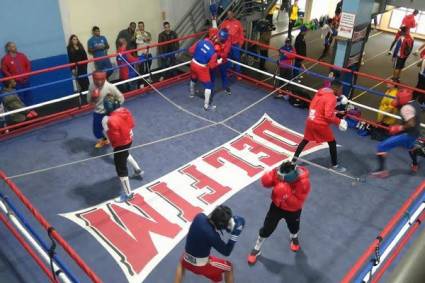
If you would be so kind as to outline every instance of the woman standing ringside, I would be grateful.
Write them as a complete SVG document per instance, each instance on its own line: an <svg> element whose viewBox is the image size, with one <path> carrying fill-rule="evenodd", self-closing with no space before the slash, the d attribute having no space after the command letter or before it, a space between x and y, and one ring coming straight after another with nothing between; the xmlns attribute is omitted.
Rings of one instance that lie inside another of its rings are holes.
<svg viewBox="0 0 425 283"><path fill-rule="evenodd" d="M76 63L80 61L88 60L87 54L83 46L76 35L71 35L68 43L67 50L70 63ZM87 63L85 64L79 64L71 68L73 75L75 76L79 86L79 91L84 91L88 90L89 84L89 80L87 76L79 77L87 74Z"/></svg>

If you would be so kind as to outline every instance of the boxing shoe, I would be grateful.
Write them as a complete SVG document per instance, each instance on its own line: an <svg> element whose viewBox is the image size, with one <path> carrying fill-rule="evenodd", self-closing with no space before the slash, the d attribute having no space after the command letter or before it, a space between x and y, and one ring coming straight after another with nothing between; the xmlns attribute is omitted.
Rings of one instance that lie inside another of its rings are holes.
<svg viewBox="0 0 425 283"><path fill-rule="evenodd" d="M333 170L340 173L346 172L346 168L338 164L336 165L331 167L332 169Z"/></svg>
<svg viewBox="0 0 425 283"><path fill-rule="evenodd" d="M105 147L103 146L108 145L110 144L109 140L102 138L103 139L99 139L95 145L95 148L99 149L100 148Z"/></svg>
<svg viewBox="0 0 425 283"><path fill-rule="evenodd" d="M141 169L137 169L139 170L135 170L133 176L131 177L135 178L138 177L142 179L143 179L144 175L144 171Z"/></svg>
<svg viewBox="0 0 425 283"><path fill-rule="evenodd" d="M253 249L250 254L249 254L247 259L248 263L248 264L252 265L256 263L257 259L261 254L261 250L259 250Z"/></svg>
<svg viewBox="0 0 425 283"><path fill-rule="evenodd" d="M121 203L131 200L134 198L134 193L132 193L128 195L127 195L123 193L120 196L115 199L116 202Z"/></svg>
<svg viewBox="0 0 425 283"><path fill-rule="evenodd" d="M210 110L213 111L217 108L216 107L215 105L204 105L204 110L206 111Z"/></svg>
<svg viewBox="0 0 425 283"><path fill-rule="evenodd" d="M290 249L294 252L296 252L301 249L300 248L298 237L294 237L296 238L291 238L290 245Z"/></svg>
<svg viewBox="0 0 425 283"><path fill-rule="evenodd" d="M378 170L371 172L371 176L378 178L386 178L390 175L389 174L388 170Z"/></svg>

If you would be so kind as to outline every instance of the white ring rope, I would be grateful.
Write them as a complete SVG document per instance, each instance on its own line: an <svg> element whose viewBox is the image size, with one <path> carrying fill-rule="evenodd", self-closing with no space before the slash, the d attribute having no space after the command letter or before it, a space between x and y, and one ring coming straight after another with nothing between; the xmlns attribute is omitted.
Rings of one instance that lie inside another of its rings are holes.
<svg viewBox="0 0 425 283"><path fill-rule="evenodd" d="M170 103L180 110L202 120L207 120L211 124L194 129L150 142L133 146L128 149L129 150L137 149L158 143L171 140L177 138L191 134L214 126L221 125L228 128L239 134L242 133L224 123L245 112L266 99L298 77L310 69L314 67L314 65L312 65L290 81L286 80L286 83L270 92L265 96L232 115L218 122L215 122L195 114L177 104L168 98L156 88L152 86L154 90ZM115 152L111 152L100 155L57 165L40 169L38 169L15 175L9 176L8 179L13 179L30 175L44 172L89 161L113 155ZM341 173L334 170L312 162L299 157L298 160L317 168L323 170L339 175L358 182L360 181L360 177L354 177L347 174ZM150 83L145 80L148 85ZM170 69L168 68L163 70Z"/></svg>
<svg viewBox="0 0 425 283"><path fill-rule="evenodd" d="M292 82L279 76L276 76L270 73L260 70L257 69L245 64L229 59L231 62L239 65L245 68L258 72L262 74L270 77L274 77L277 79L302 88L312 92L317 92L317 89L312 88L298 83ZM349 103L356 106L372 111L378 113L401 120L401 117L387 112L376 109L372 107L349 100ZM420 123L421 127L425 128L425 123Z"/></svg>

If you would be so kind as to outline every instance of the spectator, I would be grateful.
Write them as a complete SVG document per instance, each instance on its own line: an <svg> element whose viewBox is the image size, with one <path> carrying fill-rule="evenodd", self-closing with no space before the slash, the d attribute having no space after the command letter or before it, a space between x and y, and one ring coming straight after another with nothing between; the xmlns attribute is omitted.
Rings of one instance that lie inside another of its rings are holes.
<svg viewBox="0 0 425 283"><path fill-rule="evenodd" d="M116 42L116 46L117 50L119 47L119 39L123 38L124 39L126 40L128 50L131 50L136 48L136 33L135 35L136 28L136 24L135 22L131 22L128 28L120 31L117 37Z"/></svg>
<svg viewBox="0 0 425 283"><path fill-rule="evenodd" d="M280 55L279 63L280 71L280 76L290 81L293 77L293 65L295 57L295 50L293 46L290 38L287 38L284 45L279 49Z"/></svg>
<svg viewBox="0 0 425 283"><path fill-rule="evenodd" d="M295 50L298 55L306 57L307 55L307 49L305 39L305 35L307 31L307 27L303 24L300 28L300 32L297 36L295 40ZM295 58L293 74L296 78L298 75L300 79L303 76L299 75L300 71L299 72L300 67L305 69L305 67L302 63L304 59L298 57L296 58Z"/></svg>
<svg viewBox="0 0 425 283"><path fill-rule="evenodd" d="M160 68L166 68L172 66L176 64L176 56L175 51L179 50L179 41L174 42L163 45L158 45L158 51L159 55L163 55L160 58ZM178 37L177 33L171 29L169 22L164 22L163 25L164 31L159 34L158 39L158 43L164 42L177 39ZM175 71L171 71L166 73L171 75L175 73ZM161 77L160 80L164 79L164 77Z"/></svg>
<svg viewBox="0 0 425 283"><path fill-rule="evenodd" d="M101 57L103 56L107 56L107 51L110 47L106 38L106 37L100 35L100 31L99 27L95 26L92 29L93 36L89 39L87 44L88 48L88 52L95 58ZM96 71L103 71L107 72L108 77L113 73L112 66L111 62L109 58L104 58L106 59L96 61L94 62Z"/></svg>
<svg viewBox="0 0 425 283"><path fill-rule="evenodd" d="M17 94L15 89L16 85L16 81L12 79L13 80L3 81L4 86L1 97L1 104L3 104L4 112L20 109L26 107L26 106ZM28 119L32 119L38 116L37 112L33 111L24 111L9 115L4 118L6 125L11 125L22 122Z"/></svg>
<svg viewBox="0 0 425 283"><path fill-rule="evenodd" d="M343 13L342 12L343 0L342 0L337 3L335 11L335 15Z"/></svg>
<svg viewBox="0 0 425 283"><path fill-rule="evenodd" d="M261 31L260 34L259 42L267 46L260 46L260 55L264 57L268 57L268 47L266 47L270 44L271 34L272 34L272 30L270 27L273 25L271 25L266 28L266 29ZM266 70L265 65L266 59L261 57L260 57L260 66L259 66L261 70Z"/></svg>
<svg viewBox="0 0 425 283"><path fill-rule="evenodd" d="M19 75L31 72L31 64L26 55L22 53L17 51L16 43L12 42L7 42L5 46L5 51L6 53L2 59L1 64L1 68L4 76L7 77ZM15 78L16 86L16 90L25 89L30 87L29 76L25 76L23 77ZM21 100L28 106L33 104L31 93L29 90L18 93Z"/></svg>
<svg viewBox="0 0 425 283"><path fill-rule="evenodd" d="M418 75L418 81L416 87L417 88L423 90L425 90L425 55L424 53L422 57L421 55L421 60L418 64L418 67L420 67ZM425 110L425 95L424 93L420 93L415 91L414 94L414 99L416 99L421 106L421 110Z"/></svg>
<svg viewBox="0 0 425 283"><path fill-rule="evenodd" d="M409 33L411 29L415 28L417 25L416 18L415 20L416 14L417 16L419 12L416 8L413 13L405 16L402 21L401 27L405 26L407 28L407 32Z"/></svg>
<svg viewBox="0 0 425 283"><path fill-rule="evenodd" d="M152 38L150 32L146 31L145 30L144 22L139 20L138 24L138 28L136 31L136 39L137 49L142 48L148 46L150 43ZM144 74L150 72L152 61L152 56L147 47L146 49L138 50L137 54L139 58L139 59L143 61L140 65L140 73Z"/></svg>
<svg viewBox="0 0 425 283"><path fill-rule="evenodd" d="M385 95L380 101L379 110L392 114L397 114L398 110L397 108L393 106L393 102L397 95L398 90L398 86L394 84L390 83L387 83L387 88L388 88L385 93L386 97ZM390 126L395 125L397 121L396 118L390 117L390 116L379 113L377 115L377 122L382 124L386 126ZM397 82L398 83L399 81L393 78L393 82Z"/></svg>
<svg viewBox="0 0 425 283"><path fill-rule="evenodd" d="M117 57L117 61L119 68L119 75L120 81L128 80L130 78L129 73L129 69L136 68L136 67L133 63L137 62L139 58L132 56L132 54L131 53L127 53L123 54L128 49L126 40L124 38L120 38L118 42L119 47L118 48L117 52L119 53ZM133 81L127 83L123 85L121 85L121 91L125 92L128 91L133 90L137 88L137 82Z"/></svg>
<svg viewBox="0 0 425 283"><path fill-rule="evenodd" d="M293 64L295 56L295 50L292 45L291 40L289 37L285 40L285 44L279 49L279 64L280 76L285 79L288 80L292 80L293 76ZM285 96L282 92L278 91L278 92L275 96L275 98L284 98ZM288 83L281 81L281 86Z"/></svg>
<svg viewBox="0 0 425 283"><path fill-rule="evenodd" d="M227 17L220 26L221 29L226 28L228 31L230 36L229 36L232 46L230 54L230 58L236 61L240 62L240 49L244 42L244 32L243 27L240 21L235 18L233 11L229 10L227 13ZM236 64L235 63L234 68L237 73L240 73L241 68L240 65Z"/></svg>
<svg viewBox="0 0 425 283"><path fill-rule="evenodd" d="M67 51L70 63L76 63L80 61L88 60L87 54L84 48L80 42L77 36L73 34L70 37L68 42ZM75 76L79 86L79 91L84 91L88 90L89 84L89 80L87 76L87 63L85 64L81 64L75 65L71 67L72 73ZM83 75L85 77L79 77Z"/></svg>
<svg viewBox="0 0 425 283"><path fill-rule="evenodd" d="M407 59L411 52L413 48L413 40L409 32L407 32L407 27L403 27L400 29L400 33L398 38L396 42L393 54L393 78L397 79L401 78L400 77L401 72L405 65Z"/></svg>
<svg viewBox="0 0 425 283"><path fill-rule="evenodd" d="M324 49L321 55L317 60L321 60L328 55L330 46L332 45L333 39L337 32L335 23L332 19L328 19L326 24L322 27L322 34L321 36L323 40L324 38Z"/></svg>
<svg viewBox="0 0 425 283"><path fill-rule="evenodd" d="M332 20L332 27L333 25L335 29L338 29L340 22L341 18L341 14L343 13L339 12L337 13L335 13L335 15Z"/></svg>
<svg viewBox="0 0 425 283"><path fill-rule="evenodd" d="M298 0L295 0L293 5L290 7L289 12L289 16L288 33L288 37L292 39L292 30L295 24L298 19L299 6L298 5Z"/></svg>

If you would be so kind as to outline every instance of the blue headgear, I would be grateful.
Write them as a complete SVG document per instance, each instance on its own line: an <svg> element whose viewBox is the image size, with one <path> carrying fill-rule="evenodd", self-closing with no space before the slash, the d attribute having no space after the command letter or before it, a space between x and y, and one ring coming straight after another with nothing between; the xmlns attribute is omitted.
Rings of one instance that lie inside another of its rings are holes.
<svg viewBox="0 0 425 283"><path fill-rule="evenodd" d="M223 28L219 30L218 37L221 42L223 42L227 41L227 40L229 36L229 34L228 30L229 29Z"/></svg>
<svg viewBox="0 0 425 283"><path fill-rule="evenodd" d="M106 115L108 115L121 106L121 104L118 98L112 95L108 95L104 98L103 103Z"/></svg>
<svg viewBox="0 0 425 283"><path fill-rule="evenodd" d="M281 164L277 173L280 179L286 182L291 183L297 180L299 175L298 170L297 172L295 164L289 161L286 162Z"/></svg>

